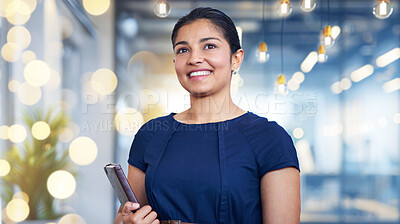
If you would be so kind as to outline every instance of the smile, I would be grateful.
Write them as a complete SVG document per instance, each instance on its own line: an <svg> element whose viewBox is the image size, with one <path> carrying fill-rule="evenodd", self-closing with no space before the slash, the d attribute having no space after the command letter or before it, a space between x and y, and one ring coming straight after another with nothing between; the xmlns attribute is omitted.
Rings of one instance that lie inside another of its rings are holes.
<svg viewBox="0 0 400 224"><path fill-rule="evenodd" d="M194 71L196 72L192 72L187 75L190 77L190 78L200 76L206 76L211 74L211 71Z"/></svg>

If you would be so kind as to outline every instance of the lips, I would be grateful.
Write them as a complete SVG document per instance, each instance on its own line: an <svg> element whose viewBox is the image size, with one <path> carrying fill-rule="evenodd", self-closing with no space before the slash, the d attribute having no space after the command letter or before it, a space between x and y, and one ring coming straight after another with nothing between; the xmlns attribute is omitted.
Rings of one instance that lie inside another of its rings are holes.
<svg viewBox="0 0 400 224"><path fill-rule="evenodd" d="M194 71L196 72L192 72L188 74L189 77L204 76L211 74L211 71Z"/></svg>
<svg viewBox="0 0 400 224"><path fill-rule="evenodd" d="M192 71L187 74L188 78L192 81L199 81L207 78L212 72L213 71L207 70L194 70Z"/></svg>

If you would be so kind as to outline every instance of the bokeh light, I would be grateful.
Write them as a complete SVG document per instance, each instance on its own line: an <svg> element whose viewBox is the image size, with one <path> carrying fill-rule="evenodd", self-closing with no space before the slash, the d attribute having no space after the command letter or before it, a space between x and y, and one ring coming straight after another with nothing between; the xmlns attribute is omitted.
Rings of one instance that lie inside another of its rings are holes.
<svg viewBox="0 0 400 224"><path fill-rule="evenodd" d="M131 56L129 60L127 67L127 71L129 76L145 75L149 74L162 73L160 72L167 73L171 72L175 73L173 66L169 67L165 67L161 61L160 57L154 53L153 52L145 51L140 51ZM144 69L140 68L144 66Z"/></svg>
<svg viewBox="0 0 400 224"><path fill-rule="evenodd" d="M332 37L333 39L337 39L337 38L341 32L341 28L338 26L333 26L332 29Z"/></svg>
<svg viewBox="0 0 400 224"><path fill-rule="evenodd" d="M47 138L50 134L51 130L50 131L50 127L46 122L42 121L39 121L34 123L31 130L32 132L33 137L39 140L43 140Z"/></svg>
<svg viewBox="0 0 400 224"><path fill-rule="evenodd" d="M69 197L74 193L76 186L76 181L72 174L67 171L63 170L60 170L53 172L49 177L47 181L47 187L50 194L54 197L58 199L64 199Z"/></svg>
<svg viewBox="0 0 400 224"><path fill-rule="evenodd" d="M89 14L96 16L102 15L103 14L109 9L110 5L110 0L83 0L83 2L82 2L85 9Z"/></svg>
<svg viewBox="0 0 400 224"><path fill-rule="evenodd" d="M153 105L157 104L160 100L160 96L152 90L150 89L145 89L141 90L139 95L140 103L142 106L147 105Z"/></svg>
<svg viewBox="0 0 400 224"><path fill-rule="evenodd" d="M0 16L2 17L6 17L6 11L7 7L12 0L2 0L0 6Z"/></svg>
<svg viewBox="0 0 400 224"><path fill-rule="evenodd" d="M137 110L133 108L128 107L121 110L116 113L115 118L114 120L117 131L121 134L129 136L133 136L139 129L143 123L144 119L142 114Z"/></svg>
<svg viewBox="0 0 400 224"><path fill-rule="evenodd" d="M72 161L79 165L87 165L91 163L96 159L98 151L97 145L96 144L91 138L87 137L78 137L72 141L69 147L69 154Z"/></svg>
<svg viewBox="0 0 400 224"><path fill-rule="evenodd" d="M24 51L22 55L22 59L23 63L27 64L32 61L35 60L36 60L36 56L34 52L29 50L28 51Z"/></svg>
<svg viewBox="0 0 400 224"><path fill-rule="evenodd" d="M22 14L18 12L15 13L8 16L7 17L8 22L14 25L24 25L30 18L30 14Z"/></svg>
<svg viewBox="0 0 400 224"><path fill-rule="evenodd" d="M41 90L39 87L29 85L28 83L22 83L18 89L17 94L18 98L23 104L28 105L33 105L37 103L40 99L42 95Z"/></svg>
<svg viewBox="0 0 400 224"><path fill-rule="evenodd" d="M8 84L8 89L12 92L17 92L20 85L21 85L19 81L15 80L10 80L10 82Z"/></svg>
<svg viewBox="0 0 400 224"><path fill-rule="evenodd" d="M0 126L0 139L7 140L8 138L8 133L9 127L7 125L4 125Z"/></svg>
<svg viewBox="0 0 400 224"><path fill-rule="evenodd" d="M295 72L292 77L293 80L299 83L302 83L305 79L304 73L300 72Z"/></svg>
<svg viewBox="0 0 400 224"><path fill-rule="evenodd" d="M14 43L7 43L3 45L1 52L1 54L4 60L5 60L8 62L15 62L19 60L21 56L22 50L22 49L18 44Z"/></svg>
<svg viewBox="0 0 400 224"><path fill-rule="evenodd" d="M13 124L15 125L10 126L8 130L8 138L14 143L19 143L25 140L27 136L27 132L23 126L18 124Z"/></svg>
<svg viewBox="0 0 400 224"><path fill-rule="evenodd" d="M35 60L30 62L25 66L24 73L24 77L27 82L28 83L33 86L39 87L45 85L49 80L51 73L49 66L44 62L40 60Z"/></svg>
<svg viewBox="0 0 400 224"><path fill-rule="evenodd" d="M60 86L61 82L61 78L59 74L56 70L52 69L51 68L51 73L50 77L48 81L44 87L46 90L51 91L55 90Z"/></svg>
<svg viewBox="0 0 400 224"><path fill-rule="evenodd" d="M68 125L68 127L72 129L74 136L78 136L80 133L80 129L79 125L73 122L70 122Z"/></svg>
<svg viewBox="0 0 400 224"><path fill-rule="evenodd" d="M295 128L293 131L293 136L297 139L299 139L303 137L304 136L304 132L302 128Z"/></svg>
<svg viewBox="0 0 400 224"><path fill-rule="evenodd" d="M9 3L6 7L6 17L11 15L15 13L16 13L25 14L23 15L31 14L31 11L29 5L25 2L27 1L21 0L13 0L9 2Z"/></svg>
<svg viewBox="0 0 400 224"><path fill-rule="evenodd" d="M29 203L29 198L28 194L24 193L26 192L18 191L20 192L16 192L13 196L13 199L21 199L28 203Z"/></svg>
<svg viewBox="0 0 400 224"><path fill-rule="evenodd" d="M350 79L346 77L347 78L343 78L340 82L340 85L341 89L346 90L350 89L352 85L352 83Z"/></svg>
<svg viewBox="0 0 400 224"><path fill-rule="evenodd" d="M68 214L64 216L63 216L58 223L59 224L86 224L85 220L80 216L76 214Z"/></svg>
<svg viewBox="0 0 400 224"><path fill-rule="evenodd" d="M11 167L8 161L3 159L0 159L0 176L6 176L10 171Z"/></svg>
<svg viewBox="0 0 400 224"><path fill-rule="evenodd" d="M30 13L34 13L32 12L36 9L37 3L37 1L35 0L23 0L27 5L30 11Z"/></svg>
<svg viewBox="0 0 400 224"><path fill-rule="evenodd" d="M289 90L294 91L298 90L300 87L300 83L296 81L292 78L292 79L289 80L287 86Z"/></svg>
<svg viewBox="0 0 400 224"><path fill-rule="evenodd" d="M117 86L118 81L116 76L114 72L108 69L98 69L95 73L94 72L91 79L91 83L93 90L99 94L104 95L105 95L109 94L113 92Z"/></svg>
<svg viewBox="0 0 400 224"><path fill-rule="evenodd" d="M330 88L333 93L336 94L340 94L343 90L339 81L338 81L334 83L333 83Z"/></svg>
<svg viewBox="0 0 400 224"><path fill-rule="evenodd" d="M8 31L7 38L7 42L11 43L15 43L19 45L20 47L24 49L28 47L30 45L31 41L31 35L27 28L26 28L23 26L14 26Z"/></svg>
<svg viewBox="0 0 400 224"><path fill-rule="evenodd" d="M72 129L68 127L64 128L63 128L59 136L59 140L62 142L66 143L71 141L73 139L74 135L74 133Z"/></svg>
<svg viewBox="0 0 400 224"><path fill-rule="evenodd" d="M5 15L8 21L9 22L14 25L22 25L26 23L30 18L31 14L31 9L29 4L22 0L14 0L7 4L5 11Z"/></svg>
<svg viewBox="0 0 400 224"><path fill-rule="evenodd" d="M301 68L302 72L306 73L310 72L318 61L318 53L315 51L313 51L309 53L304 60L301 65Z"/></svg>
<svg viewBox="0 0 400 224"><path fill-rule="evenodd" d="M325 136L330 137L339 135L339 134L343 133L343 124L336 122L335 123L331 125L327 125L322 128L322 134ZM350 130L349 133L351 132Z"/></svg>
<svg viewBox="0 0 400 224"><path fill-rule="evenodd" d="M27 202L21 199L13 199L7 204L6 208L6 212L9 219L15 222L20 222L24 220L28 217L29 213L29 207Z"/></svg>

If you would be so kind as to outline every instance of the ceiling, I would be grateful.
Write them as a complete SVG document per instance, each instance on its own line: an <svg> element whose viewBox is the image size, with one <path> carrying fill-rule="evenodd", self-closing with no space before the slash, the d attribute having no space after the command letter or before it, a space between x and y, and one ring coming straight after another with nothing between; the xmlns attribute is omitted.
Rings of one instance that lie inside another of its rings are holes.
<svg viewBox="0 0 400 224"><path fill-rule="evenodd" d="M387 39L400 40L400 11L397 2L392 1L395 9L390 18L381 21L373 16L372 9L376 0L330 0L328 10L328 0L318 1L315 10L309 13L302 12L299 6L299 1L291 1L293 9L292 14L284 20L283 38L281 43L281 29L283 20L276 13L277 0L265 0L266 13L265 38L271 56L269 62L259 65L255 63L255 53L259 42L263 41L263 15L262 11L263 1L222 0L204 1L168 0L172 9L170 15L166 18L159 18L154 15L153 10L154 0L116 0L116 15L117 27L116 31L117 49L117 62L126 63L135 52L144 50L163 55L173 54L170 37L173 26L179 18L185 15L193 8L201 6L208 6L222 10L232 18L236 25L243 29L242 46L246 54L245 63L251 67L246 71L250 74L255 74L265 65L270 73L279 73L281 63L280 56L282 43L285 69L291 73L299 70L301 63L309 52L317 50L319 43L319 36L321 28L321 21L323 26L328 25L328 19L330 25L338 25L342 31L334 46L326 50L329 56L328 63L324 64L325 68L336 67L340 64L342 71L346 70L344 62L358 56L368 60L375 55L381 53L377 47L377 42ZM132 26L124 26L124 22L133 18L137 25L137 32L132 33Z"/></svg>

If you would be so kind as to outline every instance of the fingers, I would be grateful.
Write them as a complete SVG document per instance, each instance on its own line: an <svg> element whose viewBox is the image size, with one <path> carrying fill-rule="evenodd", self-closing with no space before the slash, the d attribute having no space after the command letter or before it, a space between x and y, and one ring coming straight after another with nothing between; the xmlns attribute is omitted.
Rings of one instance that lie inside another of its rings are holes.
<svg viewBox="0 0 400 224"><path fill-rule="evenodd" d="M138 223L155 224L159 224L160 222L155 218L157 218L157 214L154 210L153 212L151 206L147 205L146 205L139 209L139 204L130 202L127 202L123 208L122 211L123 219L125 220L124 223ZM137 212L133 213L132 213L135 209L136 211Z"/></svg>
<svg viewBox="0 0 400 224"><path fill-rule="evenodd" d="M127 215L127 214L131 214L133 210L134 211L136 210L141 206L138 203L128 202L127 201L122 209L122 214Z"/></svg>
<svg viewBox="0 0 400 224"><path fill-rule="evenodd" d="M147 205L144 206L140 209L136 211L135 215L139 217L141 218L139 219L144 219L144 217L146 217L152 210L151 206Z"/></svg>
<svg viewBox="0 0 400 224"><path fill-rule="evenodd" d="M155 211L151 211L151 212L147 214L148 215L144 218L144 222L147 223L152 223L157 217L157 213Z"/></svg>

